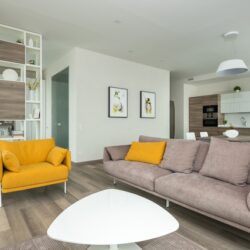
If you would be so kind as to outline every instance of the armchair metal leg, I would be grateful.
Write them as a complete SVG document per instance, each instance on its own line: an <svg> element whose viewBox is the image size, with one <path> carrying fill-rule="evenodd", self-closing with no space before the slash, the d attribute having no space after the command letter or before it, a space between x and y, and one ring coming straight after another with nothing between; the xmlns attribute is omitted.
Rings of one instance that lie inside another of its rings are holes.
<svg viewBox="0 0 250 250"><path fill-rule="evenodd" d="M113 179L113 185L116 185L117 183L116 179L114 177Z"/></svg>
<svg viewBox="0 0 250 250"><path fill-rule="evenodd" d="M2 207L2 187L0 183L0 207Z"/></svg>
<svg viewBox="0 0 250 250"><path fill-rule="evenodd" d="M64 182L64 192L66 195L67 191L67 182Z"/></svg>

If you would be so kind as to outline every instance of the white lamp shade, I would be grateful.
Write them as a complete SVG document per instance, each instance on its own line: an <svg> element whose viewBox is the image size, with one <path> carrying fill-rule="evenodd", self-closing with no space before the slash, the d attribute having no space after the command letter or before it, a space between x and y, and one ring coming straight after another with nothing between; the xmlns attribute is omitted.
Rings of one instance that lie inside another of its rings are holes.
<svg viewBox="0 0 250 250"><path fill-rule="evenodd" d="M216 73L221 76L227 76L244 73L244 72L248 71L248 67L246 65L243 60L239 59L230 59L232 60L228 60L221 62L218 68Z"/></svg>

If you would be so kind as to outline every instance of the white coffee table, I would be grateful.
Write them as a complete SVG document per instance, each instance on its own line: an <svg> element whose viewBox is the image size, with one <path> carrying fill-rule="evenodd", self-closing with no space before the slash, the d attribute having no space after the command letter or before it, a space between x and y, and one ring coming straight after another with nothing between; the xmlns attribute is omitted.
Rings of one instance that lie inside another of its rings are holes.
<svg viewBox="0 0 250 250"><path fill-rule="evenodd" d="M112 189L108 189L88 196L76 202L61 213L50 226L47 232L48 236L56 240L72 243L91 245L88 250L100 249L107 249L136 250L141 249L138 245L134 243L160 237L164 235L169 234L177 230L179 225L175 218L163 208L149 200L134 194L128 192Z"/></svg>

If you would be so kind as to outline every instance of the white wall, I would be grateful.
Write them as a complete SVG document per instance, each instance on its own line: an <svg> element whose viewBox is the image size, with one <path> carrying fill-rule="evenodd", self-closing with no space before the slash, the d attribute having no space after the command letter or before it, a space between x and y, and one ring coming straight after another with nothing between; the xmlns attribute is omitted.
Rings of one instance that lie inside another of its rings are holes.
<svg viewBox="0 0 250 250"><path fill-rule="evenodd" d="M238 79L229 81L217 82L202 84L198 85L198 84L193 85L189 84L184 84L184 106L183 113L184 117L183 128L183 135L185 135L187 131L188 133L189 123L189 97L208 95L227 93L233 92L233 88L236 86L240 86L242 89L242 91L249 91L250 89L250 78L242 78Z"/></svg>
<svg viewBox="0 0 250 250"><path fill-rule="evenodd" d="M80 162L101 159L103 152L103 148L108 145L127 144L134 140L138 140L138 136L142 134L160 137L169 137L169 101L170 97L169 80L169 71L159 69L109 56L78 48L75 48L71 53L52 65L48 70L47 79L53 75L60 68L64 68L67 63L70 68L70 78L69 82L70 94L70 113L73 113L70 118L70 136L71 140L70 147L73 152L73 161ZM124 87L128 89L128 118L108 118L108 86ZM140 90L151 91L156 91L157 107L157 119L143 119L139 118L139 94ZM48 81L48 88L50 88L50 81ZM48 127L50 121L47 121ZM60 67L56 64L59 63Z"/></svg>

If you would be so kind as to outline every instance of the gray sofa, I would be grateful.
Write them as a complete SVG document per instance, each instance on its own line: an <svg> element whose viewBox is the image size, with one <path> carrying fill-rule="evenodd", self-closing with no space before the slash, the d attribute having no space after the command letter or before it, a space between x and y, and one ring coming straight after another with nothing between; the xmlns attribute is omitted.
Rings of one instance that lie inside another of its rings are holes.
<svg viewBox="0 0 250 250"><path fill-rule="evenodd" d="M106 172L116 180L123 182L165 199L167 207L169 201L177 204L232 226L250 233L250 172L248 176L247 185L243 186L238 186L212 178L204 176L199 173L208 152L209 144L205 142L200 142L200 146L195 158L193 171L189 174L173 172L155 165L139 162L125 161L124 159L129 149L129 145L106 147L104 150L104 168ZM159 138L140 136L139 141L144 142L168 140Z"/></svg>

